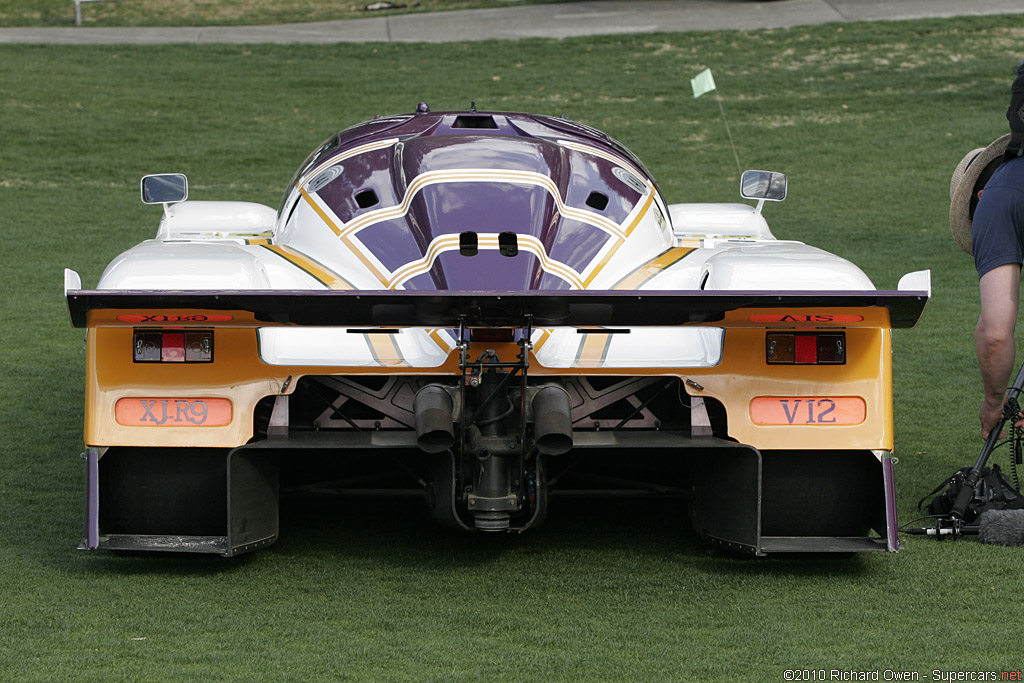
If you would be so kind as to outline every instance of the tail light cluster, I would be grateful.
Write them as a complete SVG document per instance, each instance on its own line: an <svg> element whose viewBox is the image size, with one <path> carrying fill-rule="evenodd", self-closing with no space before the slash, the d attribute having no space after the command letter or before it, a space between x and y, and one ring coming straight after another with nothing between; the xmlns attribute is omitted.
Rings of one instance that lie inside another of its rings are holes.
<svg viewBox="0 0 1024 683"><path fill-rule="evenodd" d="M169 331L135 330L133 347L134 351L134 363L201 363L213 361L213 331Z"/></svg>
<svg viewBox="0 0 1024 683"><path fill-rule="evenodd" d="M818 364L841 365L846 363L845 332L784 332L766 334L766 356L768 364Z"/></svg>

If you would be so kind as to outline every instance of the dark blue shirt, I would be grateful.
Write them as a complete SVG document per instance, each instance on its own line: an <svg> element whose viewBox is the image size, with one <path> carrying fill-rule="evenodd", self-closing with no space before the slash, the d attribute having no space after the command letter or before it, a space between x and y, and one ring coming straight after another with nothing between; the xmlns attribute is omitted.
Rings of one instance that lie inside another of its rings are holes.
<svg viewBox="0 0 1024 683"><path fill-rule="evenodd" d="M978 203L972 223L972 248L979 277L999 266L1013 263L1021 264L1024 256L1024 157L1016 157L1000 165L990 178Z"/></svg>

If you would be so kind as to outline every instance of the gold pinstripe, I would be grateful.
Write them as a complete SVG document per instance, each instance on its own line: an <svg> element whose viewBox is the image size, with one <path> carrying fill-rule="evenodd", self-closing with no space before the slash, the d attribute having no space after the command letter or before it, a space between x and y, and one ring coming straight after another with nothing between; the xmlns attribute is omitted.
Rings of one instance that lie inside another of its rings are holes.
<svg viewBox="0 0 1024 683"><path fill-rule="evenodd" d="M533 346L533 351L535 354L539 352L541 348L551 337L553 331L549 329L542 329L538 340Z"/></svg>
<svg viewBox="0 0 1024 683"><path fill-rule="evenodd" d="M455 235L442 235L431 242L426 253L421 259L406 264L396 271L388 284L388 289L393 289L412 278L429 271L436 259L442 252L459 249L459 237ZM564 279L577 289L581 288L582 282L578 273L569 266L561 262L550 259L547 255L543 245L538 239L529 235L517 235L519 248L535 255L540 262L542 269ZM478 249L499 250L498 234L478 234Z"/></svg>
<svg viewBox="0 0 1024 683"><path fill-rule="evenodd" d="M340 237L342 242L363 264L376 279L383 285L387 286L387 278L367 257L360 248L345 236L341 235L341 230L305 189L300 190L302 196L305 200L331 230Z"/></svg>
<svg viewBox="0 0 1024 683"><path fill-rule="evenodd" d="M313 178L322 171L341 162L358 155L368 152L386 148L392 146L398 142L398 137L385 140L369 143L365 145L351 149L338 156L332 157L308 172L303 178L299 180L296 186L301 189Z"/></svg>
<svg viewBox="0 0 1024 683"><path fill-rule="evenodd" d="M664 269L672 266L694 250L692 247L672 247L663 252L653 259L639 266L626 275L610 288L616 290L628 290L637 289Z"/></svg>
<svg viewBox="0 0 1024 683"><path fill-rule="evenodd" d="M584 288L588 287L595 278L607 264L619 249L625 243L625 239L620 239L608 252L594 268L585 280L583 284ZM654 191L649 191L646 200L634 219L626 231L626 237L628 238L646 215L653 204L654 195Z"/></svg>
<svg viewBox="0 0 1024 683"><path fill-rule="evenodd" d="M597 148L567 140L558 140L559 144L564 147L580 152L594 155L617 164L632 172L637 178L643 181L645 175L630 162L618 156Z"/></svg>
<svg viewBox="0 0 1024 683"><path fill-rule="evenodd" d="M393 334L383 334L371 333L363 335L370 350L372 356L379 364L387 366L408 366Z"/></svg>
<svg viewBox="0 0 1024 683"><path fill-rule="evenodd" d="M613 335L606 333L584 333L579 335L582 337L576 357L575 367L600 367L603 365L609 349Z"/></svg>
<svg viewBox="0 0 1024 683"><path fill-rule="evenodd" d="M407 214L416 195L423 189L431 184L462 182L502 182L534 185L544 188L554 198L559 215L592 225L618 238L624 237L624 233L620 225L594 212L571 207L565 204L555 183L547 176L537 173L525 171L480 169L462 169L426 172L416 177L408 186L402 202L396 206L383 208L358 216L344 225L340 234L345 236L353 234L373 224L402 217Z"/></svg>
<svg viewBox="0 0 1024 683"><path fill-rule="evenodd" d="M432 339L438 347L445 351L449 351L453 348L451 344L447 342L441 334L439 329L427 329L426 331L430 339Z"/></svg>
<svg viewBox="0 0 1024 683"><path fill-rule="evenodd" d="M293 248L279 245L260 244L265 248L282 257L326 286L330 289L345 290L351 290L355 289L352 283L337 273L303 253Z"/></svg>
<svg viewBox="0 0 1024 683"><path fill-rule="evenodd" d="M369 212L343 224L307 191L304 185L324 169L359 154L392 146L398 139L393 139L369 144L349 151L314 168L298 183L301 196L327 226L383 286L392 290L411 278L428 271L439 253L458 247L445 236L435 239L422 259L406 264L390 275L380 269L369 257L364 245L353 235L374 224L406 215L417 193L431 184L455 182L499 182L529 184L544 188L552 197L561 216L593 225L613 236L615 241L585 279L568 265L549 259L541 243L530 236L519 236L520 246L538 257L544 270L564 279L577 289L587 288L599 274L646 215L653 203L654 188L647 182L647 198L627 228L593 212L574 208L565 204L557 186L548 176L528 171L473 169L430 171L417 176L408 186L401 204ZM642 179L644 175L626 160L599 149L564 140L558 142L566 148L600 157L620 165ZM491 249L490 240L481 240L480 246Z"/></svg>
<svg viewBox="0 0 1024 683"><path fill-rule="evenodd" d="M302 197L317 214L332 232L341 237L341 230L326 212L312 197L304 188L300 188L300 193Z"/></svg>

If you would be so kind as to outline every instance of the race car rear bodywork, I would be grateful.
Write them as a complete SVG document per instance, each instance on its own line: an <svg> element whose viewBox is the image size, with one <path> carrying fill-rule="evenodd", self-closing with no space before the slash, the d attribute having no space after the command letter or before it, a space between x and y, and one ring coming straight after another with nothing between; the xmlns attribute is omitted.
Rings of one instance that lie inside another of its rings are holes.
<svg viewBox="0 0 1024 683"><path fill-rule="evenodd" d="M598 131L571 121L527 114L425 111L382 118L340 132L310 156L290 184L279 212L250 203L189 201L183 177L153 175L143 180L143 199L166 207L157 236L115 258L92 291L70 270L64 284L73 325L88 328L86 409L87 507L84 547L240 554L276 541L281 490L419 494L437 521L464 530L523 531L544 521L552 497L635 494L690 496L694 528L713 543L751 554L898 549L892 462L891 328L915 325L930 293L927 272L906 275L896 291L878 291L858 268L836 256L797 242L775 240L761 214L763 201L785 197L785 176L766 172L744 173L745 204L666 204L645 168L628 150Z"/></svg>

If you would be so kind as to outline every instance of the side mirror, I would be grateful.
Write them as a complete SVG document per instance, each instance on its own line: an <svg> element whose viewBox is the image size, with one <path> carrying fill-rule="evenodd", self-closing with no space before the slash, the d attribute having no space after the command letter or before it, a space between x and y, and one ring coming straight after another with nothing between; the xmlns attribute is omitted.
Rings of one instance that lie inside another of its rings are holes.
<svg viewBox="0 0 1024 683"><path fill-rule="evenodd" d="M141 180L141 195L143 204L165 204L184 201L188 196L188 188L187 179L184 174L155 174L144 176Z"/></svg>
<svg viewBox="0 0 1024 683"><path fill-rule="evenodd" d="M770 171L747 170L742 175L740 193L743 198L758 201L757 211L761 211L764 201L782 201L787 197L788 181L786 174Z"/></svg>

